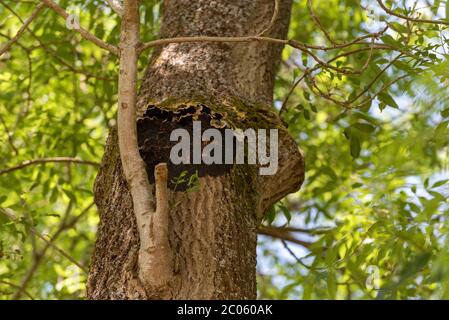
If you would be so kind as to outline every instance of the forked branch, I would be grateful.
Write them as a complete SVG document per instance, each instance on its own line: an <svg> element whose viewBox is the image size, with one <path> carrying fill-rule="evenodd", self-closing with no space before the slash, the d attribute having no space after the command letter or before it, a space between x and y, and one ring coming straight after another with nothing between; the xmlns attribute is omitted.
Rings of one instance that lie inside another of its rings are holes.
<svg viewBox="0 0 449 320"><path fill-rule="evenodd" d="M144 161L139 154L136 125L137 65L138 53L137 48L139 41L139 0L125 0L123 9L120 50L119 97L118 120L118 135L120 155L124 174L133 200L133 207L140 239L140 245L138 261L139 269L139 278L147 289L152 288L147 292L160 292L172 275L172 262L168 239L168 215L167 182L168 171L166 164L161 164L155 167L156 203L156 208L154 212L154 203Z"/></svg>
<svg viewBox="0 0 449 320"><path fill-rule="evenodd" d="M173 257L169 241L168 233L169 217L168 190L167 185L168 173L167 164L162 163L155 166L155 172L154 170L155 180L156 210L149 215L148 219L144 219L149 222L142 225L143 236L140 240L139 263L139 277L144 284L148 292L158 292L158 298L164 298L164 288L173 276Z"/></svg>

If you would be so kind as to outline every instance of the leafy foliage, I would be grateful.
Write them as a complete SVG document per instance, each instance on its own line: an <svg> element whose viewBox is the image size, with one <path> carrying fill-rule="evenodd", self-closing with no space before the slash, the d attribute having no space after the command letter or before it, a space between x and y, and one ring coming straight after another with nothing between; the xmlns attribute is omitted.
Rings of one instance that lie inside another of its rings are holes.
<svg viewBox="0 0 449 320"><path fill-rule="evenodd" d="M316 4L316 13L333 38L341 43L370 32L371 28L381 29L385 23L391 27L379 40L401 50L399 54L385 50L371 53L356 54L340 62L338 68L362 68L368 59L369 63L364 73L351 76L342 75L328 68L319 69L309 81L302 81L290 99L289 108L285 118L306 156L307 178L304 188L297 194L286 199L294 217L291 224L304 228L297 236L310 242L306 250L292 247L281 256L273 257L271 240L262 240L271 250L261 250L271 268L263 267L273 273L260 275L260 296L266 298L339 298L378 298L399 299L422 298L449 298L447 236L448 200L448 138L446 74L447 64L445 27L408 22L385 15L377 8L370 12L357 1L332 1L331 5L321 1ZM290 84L303 75L297 69L307 70L307 59L297 56L295 52L288 52L278 79L276 94L280 106L288 93ZM305 1L295 4L290 37L309 43L323 43L322 31L311 23L304 33L303 21L308 21ZM426 15L436 15L443 7L438 10L435 6L422 8ZM273 222L279 226L285 222L279 209L278 219ZM354 97L364 97L366 103L357 103ZM408 77L388 85L404 75ZM424 3L415 3L416 8L421 8ZM412 2L406 1L407 6L414 7ZM370 15L377 15L373 23Z"/></svg>
<svg viewBox="0 0 449 320"><path fill-rule="evenodd" d="M301 299L373 299L449 298L448 185L449 110L447 84L449 80L447 25L438 23L421 23L417 19L447 21L449 5L444 1L382 1L388 9L416 20L407 20L387 13L375 1L343 0L310 1L296 0L293 7L289 38L316 47L307 51L285 47L275 89L275 105L306 156L307 179L301 191L288 197L271 209L265 223L301 241L294 241L261 236L259 250L259 297L270 299L296 298ZM92 187L108 130L115 124L117 61L115 57L85 41L50 10L43 10L25 33L0 59L0 252L0 298L82 299L85 294L86 275L82 268L87 268L92 251L98 219L93 202ZM119 37L119 20L103 0L62 1L58 4L80 17L80 23L104 41L117 45ZM0 47L16 34L23 22L32 12L36 2L1 0L0 5ZM143 1L142 8L144 42L155 39L159 30L160 2ZM85 161L50 162L28 165L6 172L1 171L32 160L63 157ZM149 58L142 56L140 63L141 73ZM38 234L49 240L52 245L40 238Z"/></svg>

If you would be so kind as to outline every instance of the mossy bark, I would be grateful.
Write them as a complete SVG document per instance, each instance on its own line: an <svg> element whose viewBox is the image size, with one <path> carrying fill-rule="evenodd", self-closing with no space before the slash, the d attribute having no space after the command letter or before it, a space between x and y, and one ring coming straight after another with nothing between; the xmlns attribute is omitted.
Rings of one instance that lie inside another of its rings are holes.
<svg viewBox="0 0 449 320"><path fill-rule="evenodd" d="M279 170L275 176L259 176L257 168L249 165L236 165L223 168L200 168L199 189L192 192L169 185L170 209L169 237L174 263L174 275L164 290L156 292L144 287L138 277L137 260L139 241L131 199L123 174L118 151L116 130L112 130L107 143L102 166L95 185L95 197L101 219L88 282L88 298L93 299L254 299L256 295L256 255L257 229L267 208L285 195L298 189L304 178L303 156L271 107L275 72L282 48L272 44L253 42L249 43L201 43L171 44L155 50L142 82L138 102L138 127L140 152L147 164L150 180L155 163L168 162L167 155L168 143L164 134L192 120L199 119L208 127L229 128L279 129ZM161 37L192 36L202 35L215 36L240 36L257 34L269 25L274 6L274 0L193 1L173 0L164 2ZM281 6L279 16L268 36L284 38L288 28L291 0L283 0ZM168 166L172 178L177 175Z"/></svg>

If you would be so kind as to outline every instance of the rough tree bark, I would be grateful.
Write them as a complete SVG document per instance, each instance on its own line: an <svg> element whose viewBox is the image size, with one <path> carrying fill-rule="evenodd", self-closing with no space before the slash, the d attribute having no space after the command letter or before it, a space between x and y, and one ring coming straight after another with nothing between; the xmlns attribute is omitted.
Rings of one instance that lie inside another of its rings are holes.
<svg viewBox="0 0 449 320"><path fill-rule="evenodd" d="M102 165L95 184L95 200L100 212L100 224L88 281L88 299L256 299L256 254L257 230L265 212L272 204L300 187L304 177L304 162L300 151L272 108L272 101L275 73L282 47L271 43L249 42L245 43L193 43L171 44L155 49L141 85L138 101L137 123L140 153L145 162L152 190L155 180L154 173L157 163L168 163L168 178L169 218L168 225L152 225L149 231L159 228L168 230L169 247L160 249L172 257L173 267L172 276L162 288L146 287L141 280L138 269L139 235L133 210L133 204L123 172L119 154L116 130L112 130L108 139ZM161 38L185 36L239 36L256 35L266 30L266 36L285 38L288 28L291 0L280 1L279 12L272 28L265 30L270 23L274 8L274 0L165 0L161 31ZM172 145L169 141L170 130L181 127L191 131L193 120L200 120L204 130L211 127L222 128L279 129L279 169L275 176L258 176L258 168L250 165L174 166L169 163L169 151ZM199 173L199 189L190 193L186 186L170 183L184 170Z"/></svg>

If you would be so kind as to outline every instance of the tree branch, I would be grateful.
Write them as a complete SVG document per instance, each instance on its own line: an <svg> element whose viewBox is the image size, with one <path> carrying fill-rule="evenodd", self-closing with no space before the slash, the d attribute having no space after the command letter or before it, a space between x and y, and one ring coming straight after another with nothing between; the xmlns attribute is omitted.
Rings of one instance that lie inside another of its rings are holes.
<svg viewBox="0 0 449 320"><path fill-rule="evenodd" d="M29 226L29 229L31 233L32 233L45 242L48 246L53 248L57 252L78 267L84 272L87 274L88 270L67 253L63 250L61 249L50 240L48 239L31 226ZM5 215L11 220L17 223L18 219L14 213L7 209L0 208L0 211Z"/></svg>
<svg viewBox="0 0 449 320"><path fill-rule="evenodd" d="M311 246L311 243L295 238L288 230L284 230L281 228L277 228L264 226L260 226L258 230L258 233L262 235L268 236L286 241L308 248Z"/></svg>
<svg viewBox="0 0 449 320"><path fill-rule="evenodd" d="M121 17L123 16L123 6L120 0L105 0L107 1L109 5L118 16Z"/></svg>
<svg viewBox="0 0 449 320"><path fill-rule="evenodd" d="M38 15L44 5L43 3L39 3L33 11L29 18L25 20L23 24L14 37L0 49L0 56L1 56L7 51L8 51L13 44L18 41L21 36L31 23Z"/></svg>
<svg viewBox="0 0 449 320"><path fill-rule="evenodd" d="M75 158L65 157L53 157L51 158L46 158L30 160L25 161L22 163L13 167L8 168L0 170L0 175L1 175L22 169L29 166L42 164L49 163L73 163L84 164L98 167L100 164L96 162L87 160L83 160Z"/></svg>
<svg viewBox="0 0 449 320"><path fill-rule="evenodd" d="M164 290L164 286L169 282L173 275L173 258L168 235L169 211L167 185L168 173L167 164L162 163L155 166L154 176L155 174L156 204L156 211L151 213L148 229L149 231L149 237L141 239L141 246L139 254L139 265L140 279L145 283L146 287L157 291L159 295L158 298L163 298Z"/></svg>
<svg viewBox="0 0 449 320"><path fill-rule="evenodd" d="M310 14L313 20L318 27L323 33L328 41L333 44L335 44L334 40L332 38L325 28L322 24L320 19L319 18L315 13L313 9L313 0L308 0L308 6Z"/></svg>
<svg viewBox="0 0 449 320"><path fill-rule="evenodd" d="M8 142L15 155L17 156L19 152L18 151L18 150L14 144L13 137L13 135L9 129L8 124L7 126L6 122L1 114L0 115L0 121L2 124L6 133ZM1 175L1 170L0 173Z"/></svg>
<svg viewBox="0 0 449 320"><path fill-rule="evenodd" d="M50 248L50 244L46 242L46 245L39 251L34 255L33 263L26 273L17 289L12 298L13 299L19 299L24 292L27 286L33 277L39 266L48 249ZM88 213L90 209L95 205L92 203L84 209L81 213L72 219L68 222L66 221L66 217L61 221L56 231L51 237L50 242L53 242L66 230L73 227L82 217ZM71 207L69 205L68 209L69 211ZM66 211L66 216L68 213Z"/></svg>
<svg viewBox="0 0 449 320"><path fill-rule="evenodd" d="M87 71L80 69L78 69L66 62L61 58L47 46L47 43L43 43L42 40L28 27L26 28L31 35L40 44L27 48L22 45L18 42L16 43L28 53L36 49L41 48L50 55L61 64L67 67L71 71L75 73L83 74L89 78L95 78L100 80L111 81L116 81L115 79L93 74ZM23 23L25 23L18 14L10 7L3 2L5 1L0 0L0 3L4 6L13 14ZM52 41L52 43L59 45L64 43L60 41ZM8 37L4 34L0 34L0 35L4 37Z"/></svg>
<svg viewBox="0 0 449 320"><path fill-rule="evenodd" d="M20 289L20 286L8 281L2 280L0 278L0 283L2 283L8 285L13 288L18 289ZM23 293L29 298L32 300L35 300L31 294L27 291L23 289L22 288Z"/></svg>
<svg viewBox="0 0 449 320"><path fill-rule="evenodd" d="M409 17L409 16L398 13L386 7L382 0L377 0L377 1L379 5L387 14L398 17L399 18L404 19L408 21L419 23L432 24L436 24L449 26L449 21L440 20L422 19Z"/></svg>
<svg viewBox="0 0 449 320"><path fill-rule="evenodd" d="M98 38L94 35L89 32L85 29L81 27L78 28L80 29L76 29L84 39L85 39L92 42L98 46L116 55L120 55L119 49L115 46L104 41ZM65 19L69 18L69 14L61 7L57 4L51 0L41 0L45 5L53 10L59 15Z"/></svg>
<svg viewBox="0 0 449 320"><path fill-rule="evenodd" d="M282 243L284 247L288 252L296 261L296 262L300 264L307 269L312 270L313 270L313 268L305 264L302 260L303 259L296 256L296 255L288 245L288 244L285 240L281 240L281 244Z"/></svg>
<svg viewBox="0 0 449 320"><path fill-rule="evenodd" d="M274 229L285 231L285 232L302 233L314 235L319 235L324 234L330 231L332 229L320 228L315 228L309 229L294 227L285 226L283 227L269 227L272 228L276 228Z"/></svg>
<svg viewBox="0 0 449 320"><path fill-rule="evenodd" d="M354 45L371 45L372 43L361 41L368 38L377 38L381 34L379 33L368 34L357 38L350 42L340 44L336 44L328 47L324 46L311 45L294 40L286 39L280 39L263 36L251 36L229 37L202 36L180 37L159 39L144 43L139 44L138 52L140 53L150 48L175 43L207 42L239 43L244 42L253 42L255 41L272 43L277 44L287 45L310 54L309 50L316 50L327 51L345 48Z"/></svg>
<svg viewBox="0 0 449 320"><path fill-rule="evenodd" d="M156 189L156 211L154 211L154 202L146 170L146 165L139 153L137 136L136 119L137 75L137 67L139 36L139 0L124 0L120 46L121 55L120 60L119 85L118 134L120 156L124 173L133 202L133 208L139 233L140 245L138 260L139 270L139 277L148 292L155 291L162 295L165 285L172 276L172 260L168 240L168 210L167 187L167 164L161 164L155 167Z"/></svg>
<svg viewBox="0 0 449 320"><path fill-rule="evenodd" d="M258 36L262 36L269 33L274 26L279 15L280 4L281 0L274 0L275 4L274 5L274 9L272 17L270 22L268 26L263 31L258 34Z"/></svg>

